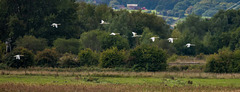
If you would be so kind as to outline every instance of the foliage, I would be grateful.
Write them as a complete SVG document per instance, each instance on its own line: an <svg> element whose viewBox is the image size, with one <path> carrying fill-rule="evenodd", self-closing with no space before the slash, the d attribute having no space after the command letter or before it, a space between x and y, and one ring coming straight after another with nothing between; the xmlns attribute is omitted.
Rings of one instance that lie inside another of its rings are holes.
<svg viewBox="0 0 240 92"><path fill-rule="evenodd" d="M39 37L48 39L50 41L49 45L54 40L59 37L73 38L78 37L79 33L78 29L79 30L77 23L76 9L77 5L74 0L53 0L49 1L49 0L34 1L24 0L20 1L8 0L1 0L0 3L1 3L0 12L1 29L1 40L4 40L11 37L14 42L16 39L25 35L32 35L38 38L40 38ZM55 28L51 27L51 24L55 22L65 26L59 26L59 28ZM2 36L3 32L4 36Z"/></svg>
<svg viewBox="0 0 240 92"><path fill-rule="evenodd" d="M66 53L64 54L63 55L59 60L59 62L58 62L60 67L67 68L69 68L78 67L77 63L78 64L77 56L69 53Z"/></svg>
<svg viewBox="0 0 240 92"><path fill-rule="evenodd" d="M35 54L37 51L41 51L44 50L47 46L47 40L42 38L37 38L33 36L30 35L30 36L25 35L24 37L21 37L16 40L16 42L15 42L17 47L23 47L33 51Z"/></svg>
<svg viewBox="0 0 240 92"><path fill-rule="evenodd" d="M57 65L58 67L57 62L59 58L59 56L56 50L54 49L45 49L45 50L37 52L35 59L35 61L36 61L38 66L45 67L57 67Z"/></svg>
<svg viewBox="0 0 240 92"><path fill-rule="evenodd" d="M87 48L85 49L80 51L78 55L79 60L78 65L81 66L97 66L98 64L98 54L90 49L91 48Z"/></svg>
<svg viewBox="0 0 240 92"><path fill-rule="evenodd" d="M129 49L129 47L130 49L129 44L127 39L122 37L119 35L108 35L104 37L101 41L102 45L102 49L106 50L107 49L111 48L112 47L116 47L121 50L122 49Z"/></svg>
<svg viewBox="0 0 240 92"><path fill-rule="evenodd" d="M73 39L75 38L69 39L60 38L56 39L53 43L53 47L56 48L57 51L61 53L69 53L78 54L80 46L80 43L78 39Z"/></svg>
<svg viewBox="0 0 240 92"><path fill-rule="evenodd" d="M89 48L94 51L98 51L98 52L102 50L102 44L101 42L103 38L109 35L107 32L98 30L91 30L93 31L85 32L82 34L81 33L80 42L84 49L85 48Z"/></svg>
<svg viewBox="0 0 240 92"><path fill-rule="evenodd" d="M178 54L183 55L195 55L201 53L209 53L210 51L204 49L208 49L208 47L204 47L204 45L202 41L203 39L206 41L208 41L210 40L206 38L204 39L205 36L206 36L207 32L209 29L209 21L202 18L201 17L194 14L187 16L186 20L185 20L178 24L173 34L177 34L175 35L179 37L175 42L174 45L176 48ZM188 49L185 45L188 43L194 44L196 45L189 48ZM180 33L177 32L179 31ZM207 46L206 44L205 46Z"/></svg>
<svg viewBox="0 0 240 92"><path fill-rule="evenodd" d="M167 62L169 63L170 62L174 62L178 59L178 55L175 54L167 58Z"/></svg>
<svg viewBox="0 0 240 92"><path fill-rule="evenodd" d="M34 59L34 55L31 51L27 49L22 47L17 47L19 48L16 48L5 56L4 61L8 67L17 68L21 68L19 67L25 68L30 67L35 65ZM17 59L15 55L21 55L20 58L21 59Z"/></svg>
<svg viewBox="0 0 240 92"><path fill-rule="evenodd" d="M99 65L102 67L107 68L122 67L123 67L126 62L125 61L127 58L126 52L124 50L120 50L120 52L116 47L112 47L112 48L106 50L101 53L99 61L100 63Z"/></svg>
<svg viewBox="0 0 240 92"><path fill-rule="evenodd" d="M130 55L131 58L130 63L133 69L136 70L141 69L139 70L148 71L161 71L166 70L167 65L166 61L167 59L167 55L165 51L155 46L143 45L139 45L141 46L137 46L135 49L131 50Z"/></svg>
<svg viewBox="0 0 240 92"><path fill-rule="evenodd" d="M207 72L224 73L239 73L240 71L240 65L239 61L240 55L239 57L240 51L240 50L236 50L233 52L228 48L224 48L220 50L219 50L218 54L216 54L212 55L207 58L206 70Z"/></svg>
<svg viewBox="0 0 240 92"><path fill-rule="evenodd" d="M98 28L102 28L102 26L100 24L101 20L108 21L109 17L110 19L113 14L114 14L113 10L109 7L106 6L108 5L101 4L96 6L96 5L84 3L85 2L80 2L78 8L77 12L79 21L81 25L80 24L81 28L85 31L83 32L88 32L88 31L97 29Z"/></svg>

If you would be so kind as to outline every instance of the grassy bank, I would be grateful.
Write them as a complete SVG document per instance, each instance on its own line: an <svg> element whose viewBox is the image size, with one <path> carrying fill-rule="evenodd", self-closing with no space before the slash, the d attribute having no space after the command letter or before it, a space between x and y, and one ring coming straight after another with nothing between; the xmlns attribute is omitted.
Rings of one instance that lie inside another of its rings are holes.
<svg viewBox="0 0 240 92"><path fill-rule="evenodd" d="M105 71L101 71L89 70L79 71L75 69L54 69L50 68L50 69L47 68L42 70L38 69L20 69L0 70L0 92L4 91L11 92L17 92L21 91L28 92L71 92L75 91L80 92L84 92L88 91L93 92L99 91L97 92L122 92L129 91L127 92L152 91L160 91L177 92L175 91L181 92L192 91L196 92L203 91L222 91L226 92L231 91L240 91L240 74L236 73L230 74L204 73L205 72L183 72L185 71L179 72L142 72L120 71L108 71L108 69Z"/></svg>
<svg viewBox="0 0 240 92"><path fill-rule="evenodd" d="M149 77L105 77L77 76L47 76L27 75L1 75L0 78L0 84L5 83L17 83L36 84L61 84L59 85L66 84L117 84L136 85L142 85L146 84L151 85L158 85L177 86L185 86L189 85L194 86L215 86L234 87L240 87L240 80L238 79L211 79L191 78L178 78L168 77L170 78L165 77L161 78Z"/></svg>

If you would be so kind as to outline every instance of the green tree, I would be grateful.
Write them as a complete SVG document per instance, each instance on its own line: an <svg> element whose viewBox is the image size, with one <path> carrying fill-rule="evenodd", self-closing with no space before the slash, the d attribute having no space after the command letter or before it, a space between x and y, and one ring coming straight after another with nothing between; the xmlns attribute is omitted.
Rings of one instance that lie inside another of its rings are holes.
<svg viewBox="0 0 240 92"><path fill-rule="evenodd" d="M35 61L36 61L38 66L45 67L57 67L58 66L57 63L59 56L56 50L54 49L46 49L42 51L39 51L36 56Z"/></svg>
<svg viewBox="0 0 240 92"><path fill-rule="evenodd" d="M130 55L130 64L134 70L149 71L161 71L166 70L167 65L166 61L167 59L167 55L165 51L155 46L145 45L140 45L142 46L137 46L135 49L131 50Z"/></svg>
<svg viewBox="0 0 240 92"><path fill-rule="evenodd" d="M101 20L108 21L110 20L108 19L111 19L114 13L112 9L106 5L101 4L96 6L96 5L84 3L85 2L83 2L79 3L79 4L77 12L78 16L79 24L85 33L86 32L87 32L91 30L102 29L104 28L102 27L104 26L100 25Z"/></svg>
<svg viewBox="0 0 240 92"><path fill-rule="evenodd" d="M206 50L203 50L208 47L204 47L202 40L204 39L204 37L208 31L209 27L209 21L201 18L201 17L194 14L187 16L186 20L178 24L175 30L177 30L181 32L180 34L181 34L179 38L175 41L174 46L175 46L178 53L178 54L187 55L195 55L201 53L210 53ZM185 45L188 43L195 44L195 46L188 48Z"/></svg>
<svg viewBox="0 0 240 92"><path fill-rule="evenodd" d="M48 39L50 46L52 41L59 37L74 38L78 37L78 28L77 21L76 10L77 5L74 0L50 0L52 1L46 0L37 1L35 0L30 0L32 1L26 0L17 1L15 0L1 0L1 4L0 9L3 10L0 14L0 22L5 24L1 25L1 33L5 33L3 34L6 35L0 38L4 40L8 38L12 38L13 42L18 38L23 36L26 35L32 35L38 38L40 38L39 37ZM60 26L58 29L51 27L52 22L60 23L65 26Z"/></svg>
<svg viewBox="0 0 240 92"><path fill-rule="evenodd" d="M104 51L101 53L99 61L100 63L99 65L104 68L110 68L119 67L123 67L126 62L123 62L127 59L126 52L124 50L120 50L120 52L116 47L112 47L114 48L108 49L105 51Z"/></svg>
<svg viewBox="0 0 240 92"><path fill-rule="evenodd" d="M41 51L44 50L47 46L47 40L42 38L37 38L33 36L29 35L30 36L25 35L24 37L21 37L17 39L15 43L17 47L23 47L33 51L35 54L37 51Z"/></svg>
<svg viewBox="0 0 240 92"><path fill-rule="evenodd" d="M229 43L229 48L230 46L231 50L235 50L235 49L240 47L240 26L236 31L232 32L231 33L231 39Z"/></svg>
<svg viewBox="0 0 240 92"><path fill-rule="evenodd" d="M79 60L78 65L81 66L97 66L98 64L98 54L90 49L88 48L85 49L80 51L79 55L78 53L79 58L78 56Z"/></svg>
<svg viewBox="0 0 240 92"><path fill-rule="evenodd" d="M20 48L16 48L5 56L4 62L7 66L15 68L21 68L19 67L25 68L29 67L34 66L35 62L34 61L34 54L29 50L25 48L19 47ZM18 60L16 55L20 55L20 60L19 58Z"/></svg>
<svg viewBox="0 0 240 92"><path fill-rule="evenodd" d="M122 37L119 35L108 35L104 37L101 41L102 45L102 49L106 50L107 49L111 48L112 47L116 47L121 50L122 49L129 49L129 47L130 49L129 44L127 39Z"/></svg>
<svg viewBox="0 0 240 92"><path fill-rule="evenodd" d="M80 46L80 43L78 39L73 39L75 38L69 39L59 38L55 40L53 44L53 47L56 48L57 51L63 54L64 53L69 53L78 54Z"/></svg>
<svg viewBox="0 0 240 92"><path fill-rule="evenodd" d="M108 25L106 25L106 30L107 28L108 32L112 32L121 33L122 35L129 36L131 33L129 26L130 24L130 19L129 15L130 15L128 11L124 10L121 10L116 13L118 15L114 16L109 22L111 23Z"/></svg>
<svg viewBox="0 0 240 92"><path fill-rule="evenodd" d="M98 52L102 50L102 42L101 44L102 39L108 35L109 35L107 32L98 30L91 30L93 31L85 32L82 34L81 34L80 38L80 42L84 49L85 48L89 48L93 50L93 51L97 51Z"/></svg>
<svg viewBox="0 0 240 92"><path fill-rule="evenodd" d="M155 37L159 37L155 35L150 31L150 29L149 28L145 28L142 34L142 37L140 38L141 40L141 44L140 42L141 45L145 44L145 45L153 43L152 42L152 40L150 38L154 36ZM158 40L157 38L156 40Z"/></svg>

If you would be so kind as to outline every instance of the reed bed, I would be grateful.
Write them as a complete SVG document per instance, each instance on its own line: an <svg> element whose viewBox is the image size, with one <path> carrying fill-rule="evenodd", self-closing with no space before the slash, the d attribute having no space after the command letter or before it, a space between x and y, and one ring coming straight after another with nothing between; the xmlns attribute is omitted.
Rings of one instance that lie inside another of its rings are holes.
<svg viewBox="0 0 240 92"><path fill-rule="evenodd" d="M10 83L6 83L4 84L0 84L0 91L3 92L140 92L165 92L163 91L172 92L217 92L235 92L240 91L240 89L239 88L223 87L205 86L182 86L184 87L177 86L169 87L171 86L159 85L132 85L114 84L106 84L90 85L88 84L72 85L67 84L65 85L44 84L41 85L37 84L25 84L17 83L19 84Z"/></svg>

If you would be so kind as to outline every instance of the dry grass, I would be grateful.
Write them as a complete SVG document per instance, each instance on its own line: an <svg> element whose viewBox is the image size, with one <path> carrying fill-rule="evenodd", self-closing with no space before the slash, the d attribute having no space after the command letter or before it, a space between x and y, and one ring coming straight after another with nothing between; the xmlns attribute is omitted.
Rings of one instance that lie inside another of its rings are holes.
<svg viewBox="0 0 240 92"><path fill-rule="evenodd" d="M73 72L66 72L48 71L26 71L14 70L10 71L6 70L0 70L0 73L3 75L39 75L53 75L70 76L74 76L78 75L83 76L87 76L104 77L157 77L162 78L170 76L173 76L177 78L202 78L225 79L236 79L240 78L240 74L238 73L224 73L220 74L216 73L212 73L196 72L107 72L91 71Z"/></svg>
<svg viewBox="0 0 240 92"><path fill-rule="evenodd" d="M240 89L239 88L223 87L218 87L196 86L183 86L185 87L176 86L172 87L163 85L133 85L115 84L107 84L89 85L84 84L76 85L68 85L70 84L64 85L45 84L41 85L37 84L19 84L8 83L4 84L0 84L0 91L3 92L140 92L165 92L163 91L172 92L214 92L212 91L217 92L215 91L222 92L233 92L240 91Z"/></svg>

